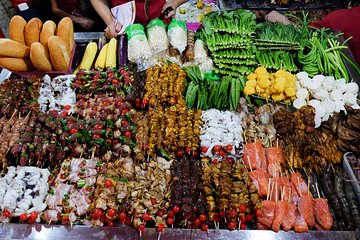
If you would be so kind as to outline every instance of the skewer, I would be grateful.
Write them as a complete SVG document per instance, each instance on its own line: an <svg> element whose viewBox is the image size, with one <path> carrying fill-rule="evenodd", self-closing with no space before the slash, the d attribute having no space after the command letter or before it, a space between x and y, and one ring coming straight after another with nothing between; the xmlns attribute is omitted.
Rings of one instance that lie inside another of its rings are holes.
<svg viewBox="0 0 360 240"><path fill-rule="evenodd" d="M297 179L299 188L300 186L300 181L298 176ZM299 191L300 197L302 197L302 195L301 191Z"/></svg>
<svg viewBox="0 0 360 240"><path fill-rule="evenodd" d="M318 197L318 198L322 198L320 196L319 189L316 181L315 186L317 191Z"/></svg>
<svg viewBox="0 0 360 240"><path fill-rule="evenodd" d="M270 183L271 179L269 179L268 182L268 191L266 200L269 200L270 187Z"/></svg>
<svg viewBox="0 0 360 240"><path fill-rule="evenodd" d="M308 175L308 195L310 193L311 195L310 191L309 187L310 189L310 177Z"/></svg>
<svg viewBox="0 0 360 240"><path fill-rule="evenodd" d="M161 232L159 232L157 240L160 240L161 236Z"/></svg>
<svg viewBox="0 0 360 240"><path fill-rule="evenodd" d="M238 217L238 222L239 222L238 226L238 230L240 230L241 222L239 218Z"/></svg>
<svg viewBox="0 0 360 240"><path fill-rule="evenodd" d="M275 201L278 201L278 184L276 180L275 185L275 192L276 196L275 197Z"/></svg>
<svg viewBox="0 0 360 240"><path fill-rule="evenodd" d="M251 165L250 159L249 156L247 156L248 160L247 158L249 165L251 173L253 171Z"/></svg>
<svg viewBox="0 0 360 240"><path fill-rule="evenodd" d="M95 146L94 148L93 146L92 151L91 159L93 159L95 154Z"/></svg>
<svg viewBox="0 0 360 240"><path fill-rule="evenodd" d="M270 200L269 198L270 202L272 198L272 194L274 189L273 190L274 186L274 183L272 183L270 194Z"/></svg>

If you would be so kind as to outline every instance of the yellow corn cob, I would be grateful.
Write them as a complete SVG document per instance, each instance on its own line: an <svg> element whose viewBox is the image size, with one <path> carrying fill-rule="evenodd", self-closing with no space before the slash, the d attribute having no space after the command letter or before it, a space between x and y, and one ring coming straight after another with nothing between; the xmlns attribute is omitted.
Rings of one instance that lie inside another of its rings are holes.
<svg viewBox="0 0 360 240"><path fill-rule="evenodd" d="M107 53L108 45L110 44L105 44L100 51L99 55L98 56L96 62L95 60L94 68L96 69L101 68L99 69L104 69L105 67L105 65Z"/></svg>
<svg viewBox="0 0 360 240"><path fill-rule="evenodd" d="M117 46L117 42L116 38L112 38L109 43L106 56L106 62L105 66L108 68L115 68L116 66L116 58Z"/></svg>
<svg viewBox="0 0 360 240"><path fill-rule="evenodd" d="M97 44L94 42L89 42L87 46L84 53L83 58L80 64L76 69L74 72L76 74L80 69L89 70L90 70L91 67L95 58L97 51Z"/></svg>

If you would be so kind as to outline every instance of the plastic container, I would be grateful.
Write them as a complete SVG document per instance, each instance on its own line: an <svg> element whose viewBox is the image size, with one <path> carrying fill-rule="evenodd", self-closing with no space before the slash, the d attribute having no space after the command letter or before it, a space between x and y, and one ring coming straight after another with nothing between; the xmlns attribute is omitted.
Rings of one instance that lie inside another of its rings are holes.
<svg viewBox="0 0 360 240"><path fill-rule="evenodd" d="M354 173L350 164L347 159L347 156L352 153L350 152L348 152L344 154L343 159L343 167L347 173L351 181L351 183L353 187L354 191L357 196L358 202L360 205L360 185Z"/></svg>

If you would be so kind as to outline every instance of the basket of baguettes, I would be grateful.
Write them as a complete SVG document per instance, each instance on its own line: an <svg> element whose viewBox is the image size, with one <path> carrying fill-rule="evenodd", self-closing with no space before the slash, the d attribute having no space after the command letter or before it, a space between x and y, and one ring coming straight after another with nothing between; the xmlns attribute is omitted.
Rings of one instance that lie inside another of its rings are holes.
<svg viewBox="0 0 360 240"><path fill-rule="evenodd" d="M4 68L17 73L28 73L32 75L40 75L36 73L54 73L65 74L71 72L71 63L75 48L73 22L68 16L64 18L56 25L54 21L49 20L44 23L38 18L33 18L27 22L20 16L16 15L10 20L9 29L9 39L5 38L0 38L0 67Z"/></svg>

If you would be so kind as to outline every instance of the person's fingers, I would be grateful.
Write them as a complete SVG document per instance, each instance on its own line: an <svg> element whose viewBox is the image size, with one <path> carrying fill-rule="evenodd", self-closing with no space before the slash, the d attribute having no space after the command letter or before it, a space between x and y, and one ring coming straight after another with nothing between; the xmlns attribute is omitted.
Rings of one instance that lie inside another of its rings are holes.
<svg viewBox="0 0 360 240"><path fill-rule="evenodd" d="M122 25L118 22L117 21L115 28L115 30L117 33L120 32L120 31L122 27Z"/></svg>
<svg viewBox="0 0 360 240"><path fill-rule="evenodd" d="M171 18L175 16L175 11L173 11L169 12L169 14L165 17L167 18Z"/></svg>

